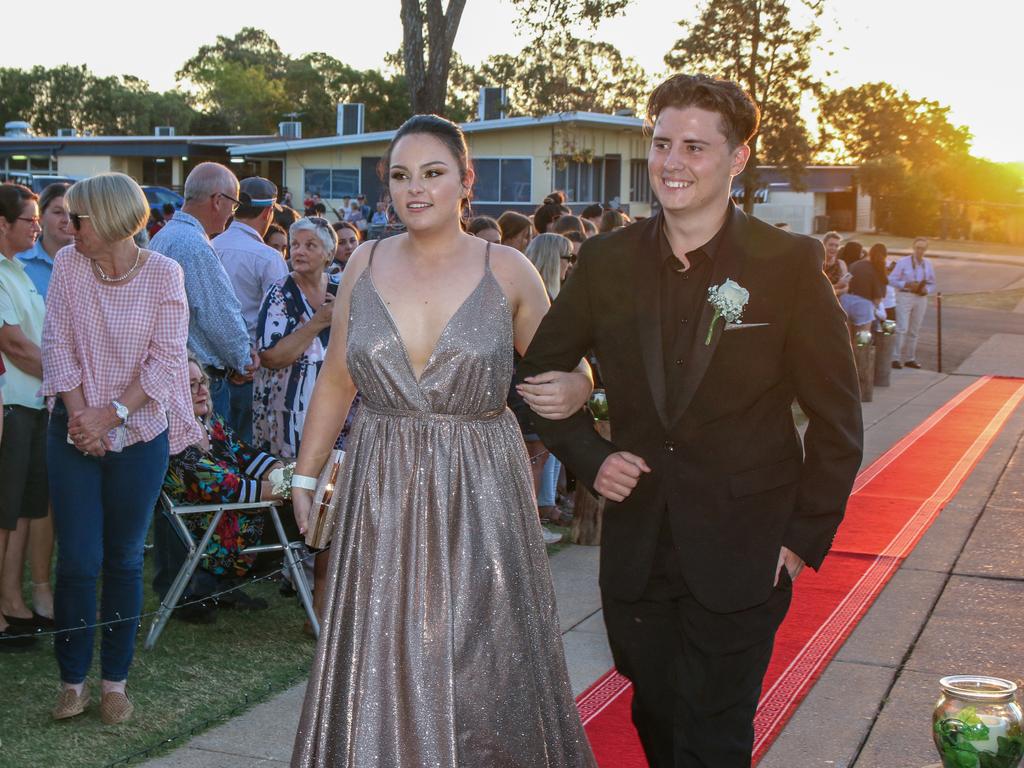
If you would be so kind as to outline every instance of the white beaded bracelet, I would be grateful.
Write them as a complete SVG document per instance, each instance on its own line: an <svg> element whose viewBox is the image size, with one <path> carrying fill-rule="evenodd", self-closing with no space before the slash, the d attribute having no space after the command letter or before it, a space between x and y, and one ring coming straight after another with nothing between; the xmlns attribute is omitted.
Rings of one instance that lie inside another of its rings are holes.
<svg viewBox="0 0 1024 768"><path fill-rule="evenodd" d="M291 481L292 488L299 488L312 491L316 490L318 483L318 479L314 477L296 474L293 474Z"/></svg>

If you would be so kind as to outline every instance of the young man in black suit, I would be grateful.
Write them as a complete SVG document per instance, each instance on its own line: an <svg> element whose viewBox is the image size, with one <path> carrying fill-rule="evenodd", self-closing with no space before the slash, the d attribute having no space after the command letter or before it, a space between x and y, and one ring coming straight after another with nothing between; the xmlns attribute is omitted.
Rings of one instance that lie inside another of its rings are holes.
<svg viewBox="0 0 1024 768"><path fill-rule="evenodd" d="M551 370L571 371L586 352L595 351L607 391L613 441L603 441L584 412L564 421L534 420L543 441L580 479L605 498L600 578L606 627L617 668L634 683L633 720L653 768L749 768L754 714L776 631L788 608L793 580L806 563L817 569L830 548L862 457L862 424L857 379L845 319L822 268L823 251L816 239L781 231L738 210L730 201L732 179L743 170L758 122L757 108L734 82L677 74L654 90L647 109L654 133L648 161L651 183L663 209L657 216L586 242L573 273L540 327L518 372L521 378ZM726 318L715 312L709 287L742 307L742 322L726 307ZM791 406L795 398L810 419L803 443L795 427Z"/></svg>

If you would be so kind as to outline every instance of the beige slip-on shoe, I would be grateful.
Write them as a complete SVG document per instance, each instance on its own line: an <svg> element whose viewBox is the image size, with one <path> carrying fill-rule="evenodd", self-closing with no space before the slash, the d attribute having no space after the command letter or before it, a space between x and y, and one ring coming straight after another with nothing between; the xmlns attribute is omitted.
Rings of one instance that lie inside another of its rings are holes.
<svg viewBox="0 0 1024 768"><path fill-rule="evenodd" d="M121 692L108 692L102 694L100 708L101 721L107 725L114 725L123 723L130 719L134 711L134 706L125 694Z"/></svg>
<svg viewBox="0 0 1024 768"><path fill-rule="evenodd" d="M74 717L83 713L90 702L90 696L88 687L84 687L81 694L76 693L72 688L62 688L59 695L57 702L51 713L54 720L62 720Z"/></svg>

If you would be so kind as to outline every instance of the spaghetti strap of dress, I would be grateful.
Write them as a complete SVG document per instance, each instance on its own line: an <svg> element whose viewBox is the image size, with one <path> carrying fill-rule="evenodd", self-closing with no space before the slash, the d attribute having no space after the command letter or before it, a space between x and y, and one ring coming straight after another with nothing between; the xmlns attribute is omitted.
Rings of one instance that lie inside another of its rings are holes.
<svg viewBox="0 0 1024 768"><path fill-rule="evenodd" d="M368 259L368 263L367 268L372 267L373 258L377 247L381 241L381 239L373 240L373 244L371 247L371 251Z"/></svg>

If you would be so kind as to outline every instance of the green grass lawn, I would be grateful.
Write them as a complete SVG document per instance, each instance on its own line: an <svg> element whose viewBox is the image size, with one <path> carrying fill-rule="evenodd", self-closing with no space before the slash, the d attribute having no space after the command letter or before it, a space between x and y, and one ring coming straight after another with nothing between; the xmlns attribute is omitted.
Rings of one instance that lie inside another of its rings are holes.
<svg viewBox="0 0 1024 768"><path fill-rule="evenodd" d="M305 616L296 599L279 597L276 583L266 581L246 586L246 592L268 600L268 610L249 613L222 611L214 625L190 625L171 618L153 651L144 651L141 644L152 619L143 619L128 688L137 710L132 721L120 726L104 726L99 718L98 647L90 677L93 699L89 711L69 721L53 722L49 713L58 692L57 668L50 639L40 640L36 651L2 655L0 662L4 704L0 708L0 765L4 768L88 768L106 766L148 749L154 754L182 745L188 738L298 682L308 673L315 643L301 632ZM156 597L146 588L145 612L157 608ZM152 566L147 557L146 584L150 583Z"/></svg>
<svg viewBox="0 0 1024 768"><path fill-rule="evenodd" d="M314 641L301 632L306 615L296 599L279 597L277 583L266 580L245 586L246 593L267 600L269 608L258 612L220 611L215 625L192 625L171 618L152 652L141 647L152 618L142 620L128 690L136 708L133 720L120 726L103 726L98 714L99 694L98 643L91 676L92 703L86 713L69 721L53 722L49 714L58 693L58 674L51 640L42 638L34 651L0 655L0 768L100 768L111 765L137 765L146 759L181 746L192 736L209 729L284 690L307 677L315 646ZM154 611L159 605L151 589L152 561L146 557L144 613ZM548 548L549 555L570 545L564 541ZM551 527L567 537L569 528Z"/></svg>
<svg viewBox="0 0 1024 768"><path fill-rule="evenodd" d="M1017 245L976 241L950 240L933 239L929 238L929 249L936 251L947 251L963 253L976 253L997 256L1015 256L1024 257L1024 247ZM859 241L866 247L878 242L882 242L891 250L910 250L913 242L913 237L902 237L881 233L862 232L849 236Z"/></svg>

